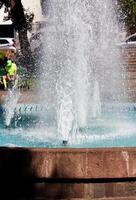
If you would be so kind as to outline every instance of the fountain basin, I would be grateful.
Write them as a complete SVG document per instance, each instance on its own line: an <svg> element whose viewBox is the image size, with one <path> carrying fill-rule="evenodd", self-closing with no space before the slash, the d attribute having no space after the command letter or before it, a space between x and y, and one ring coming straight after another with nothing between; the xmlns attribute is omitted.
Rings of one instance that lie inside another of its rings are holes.
<svg viewBox="0 0 136 200"><path fill-rule="evenodd" d="M90 124L86 127L79 127L79 129L75 136L70 134L68 142L65 148L62 142L62 137L57 134L57 129L54 116L55 116L53 109L48 109L41 104L17 104L10 127L5 128L4 114L5 112L4 107L0 107L1 116L0 120L0 163L1 195L8 199L10 198L19 200L23 198L28 199L32 198L37 199L90 199L98 199L105 198L105 200L109 200L109 197L114 198L115 200L121 197L127 198L131 195L131 200L135 197L136 179L135 167L136 163L136 144L135 140L136 126L136 104L132 103L118 104L102 104L102 110L101 117L93 119L90 119ZM41 123L41 118L44 114L44 119ZM47 126L42 127L44 123Z"/></svg>
<svg viewBox="0 0 136 200"><path fill-rule="evenodd" d="M103 104L101 116L97 118L90 118L87 127L80 127L74 132L69 132L68 143L66 142L67 147L72 148L85 148L124 147L135 147L136 145L135 135L136 131L136 104L128 103L124 104ZM18 147L51 148L64 148L63 137L57 131L56 119L55 113L52 109L48 109L42 105L38 104L18 104L14 111L15 113L13 118L11 121L11 125L6 128L5 129L6 125L4 119L4 113L5 111L3 107L0 108L1 115L3 116L0 120L0 146L9 147Z"/></svg>
<svg viewBox="0 0 136 200"><path fill-rule="evenodd" d="M23 175L23 178L57 178L71 178L83 179L116 178L120 178L135 177L136 175L135 169L136 161L136 148L92 148L77 149L67 148L63 148L59 149L59 148L54 149L44 148L5 148L0 147L0 154L1 172L4 171L0 175L5 176L7 172L7 174L12 175L11 173L16 173L15 177ZM13 171L16 169L18 171ZM7 164L10 163L10 165Z"/></svg>
<svg viewBox="0 0 136 200"><path fill-rule="evenodd" d="M14 117L9 128L5 129L4 118L1 117L0 125L0 165L1 191L9 197L11 198L18 199L32 197L39 199L70 199L74 198L93 199L100 199L105 197L105 200L112 196L116 200L118 196L122 197L135 196L135 183L136 175L135 171L136 159L136 148L131 146L136 146L135 141L135 132L136 128L135 124L136 116L136 104L127 103L125 104L102 104L102 114L101 119L90 119L95 123L91 124L87 127L80 127L77 138L70 136L66 149L62 143L62 138L55 135L57 131L56 126L52 127L51 119L54 114L52 109L52 113L46 108L38 104L17 104ZM39 113L41 117L42 111L46 116L44 121L51 123L47 130L37 127L41 118L39 120ZM2 116L4 117L5 110L1 106L0 111ZM8 189L9 193L5 193ZM81 135L86 136L81 138ZM116 129L120 127L123 129ZM72 144L73 138L75 140Z"/></svg>
<svg viewBox="0 0 136 200"><path fill-rule="evenodd" d="M86 199L102 199L109 200L112 196L115 200L123 197L127 197L131 196L131 200L135 195L135 180L136 174L135 170L136 160L136 148L102 148L86 149L88 148L80 149L72 149L66 148L60 149L38 148L0 148L0 167L1 189L1 193L11 197L14 196L15 199L19 199L23 198L26 199L32 197L36 199L71 199L75 198ZM8 190L8 193L3 193Z"/></svg>

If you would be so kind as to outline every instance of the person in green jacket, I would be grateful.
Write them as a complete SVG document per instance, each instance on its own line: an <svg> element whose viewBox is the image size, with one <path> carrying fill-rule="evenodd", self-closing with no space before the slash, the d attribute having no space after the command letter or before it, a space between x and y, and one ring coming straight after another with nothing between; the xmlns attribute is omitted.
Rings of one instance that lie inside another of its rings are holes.
<svg viewBox="0 0 136 200"><path fill-rule="evenodd" d="M9 59L6 61L5 67L6 73L7 74L3 76L3 79L4 89L7 90L7 82L12 81L14 81L14 87L15 89L18 83L18 82L17 67L15 63L11 61L13 60Z"/></svg>

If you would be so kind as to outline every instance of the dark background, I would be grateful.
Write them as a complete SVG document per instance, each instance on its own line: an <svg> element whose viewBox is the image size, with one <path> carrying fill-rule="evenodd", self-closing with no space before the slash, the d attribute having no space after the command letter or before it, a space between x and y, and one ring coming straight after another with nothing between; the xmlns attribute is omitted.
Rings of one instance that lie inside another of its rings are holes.
<svg viewBox="0 0 136 200"><path fill-rule="evenodd" d="M15 33L14 28L15 27L11 24L6 25L8 24L4 25L0 25L0 38L14 38Z"/></svg>

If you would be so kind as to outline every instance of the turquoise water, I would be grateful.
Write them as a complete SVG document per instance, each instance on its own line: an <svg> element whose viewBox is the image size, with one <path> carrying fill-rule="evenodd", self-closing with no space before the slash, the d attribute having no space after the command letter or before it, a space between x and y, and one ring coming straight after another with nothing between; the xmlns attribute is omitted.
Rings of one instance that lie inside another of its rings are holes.
<svg viewBox="0 0 136 200"><path fill-rule="evenodd" d="M107 147L132 147L136 146L136 106L134 105L127 104L124 106L119 105L115 106L107 106L102 109L101 117L94 119L89 119L88 127L80 127L74 131L69 133L68 145L66 146L69 148L73 147L74 148L84 148ZM11 120L11 124L8 128L5 126L4 111L0 110L1 117L0 118L0 146L34 147L46 147L53 148L64 147L62 143L62 136L57 133L57 127L55 117L53 118L51 114L45 113L45 111L41 121L41 113L37 112L37 114L33 112L33 107L30 108L28 113L25 109L25 112L20 112L14 115L13 119Z"/></svg>

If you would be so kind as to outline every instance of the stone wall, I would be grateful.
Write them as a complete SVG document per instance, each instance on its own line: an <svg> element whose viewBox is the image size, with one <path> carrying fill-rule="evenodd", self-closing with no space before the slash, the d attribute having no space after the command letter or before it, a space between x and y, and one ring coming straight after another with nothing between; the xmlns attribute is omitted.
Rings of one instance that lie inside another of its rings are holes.
<svg viewBox="0 0 136 200"><path fill-rule="evenodd" d="M124 63L124 70L126 70L126 92L128 96L128 101L131 102L136 102L136 48L124 48L121 50L122 52Z"/></svg>
<svg viewBox="0 0 136 200"><path fill-rule="evenodd" d="M5 195L5 199L15 199L19 200L30 199L42 200L49 199L95 199L100 200L101 198L104 200L131 200L136 199L136 148L120 148L86 149L44 149L6 148L0 148L0 186L1 196Z"/></svg>

